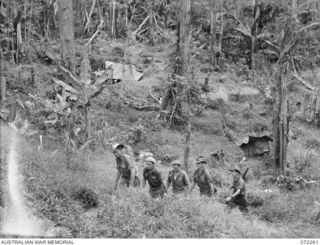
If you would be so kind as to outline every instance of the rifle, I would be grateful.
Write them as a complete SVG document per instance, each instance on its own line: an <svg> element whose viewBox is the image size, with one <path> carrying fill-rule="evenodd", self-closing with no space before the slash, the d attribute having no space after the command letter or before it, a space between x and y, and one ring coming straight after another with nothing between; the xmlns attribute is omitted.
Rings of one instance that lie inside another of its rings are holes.
<svg viewBox="0 0 320 245"><path fill-rule="evenodd" d="M249 169L248 167L242 176L242 180L243 178L245 181L245 177Z"/></svg>

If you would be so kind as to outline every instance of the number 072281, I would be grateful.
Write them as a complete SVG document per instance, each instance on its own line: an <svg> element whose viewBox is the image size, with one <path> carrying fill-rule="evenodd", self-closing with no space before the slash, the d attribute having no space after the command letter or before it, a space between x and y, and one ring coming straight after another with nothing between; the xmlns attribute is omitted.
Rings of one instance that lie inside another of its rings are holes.
<svg viewBox="0 0 320 245"><path fill-rule="evenodd" d="M308 240L310 239L306 239L304 240L300 240L300 244L303 245L316 245L320 244L318 240L312 239Z"/></svg>

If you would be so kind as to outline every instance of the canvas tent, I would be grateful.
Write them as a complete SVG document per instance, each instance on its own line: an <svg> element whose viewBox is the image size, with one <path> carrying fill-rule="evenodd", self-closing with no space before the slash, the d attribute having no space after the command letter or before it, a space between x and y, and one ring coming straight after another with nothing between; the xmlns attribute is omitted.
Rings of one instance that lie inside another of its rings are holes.
<svg viewBox="0 0 320 245"><path fill-rule="evenodd" d="M249 157L254 157L261 156L267 154L269 154L271 150L271 146L272 138L268 135L257 136L255 135L249 135L243 139L239 146L244 153L245 156L251 158Z"/></svg>

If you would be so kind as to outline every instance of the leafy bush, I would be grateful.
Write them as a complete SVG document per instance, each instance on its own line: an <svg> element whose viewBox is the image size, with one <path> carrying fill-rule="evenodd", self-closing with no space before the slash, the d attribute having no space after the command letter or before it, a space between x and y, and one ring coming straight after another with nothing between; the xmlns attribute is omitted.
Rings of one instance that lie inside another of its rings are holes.
<svg viewBox="0 0 320 245"><path fill-rule="evenodd" d="M264 196L261 195L261 193L254 192L251 192L247 193L247 201L249 206L254 207L258 207L263 205L264 201Z"/></svg>
<svg viewBox="0 0 320 245"><path fill-rule="evenodd" d="M261 178L261 183L262 187L266 188L271 186L275 184L277 180L277 178L273 175L266 175L262 177Z"/></svg>
<svg viewBox="0 0 320 245"><path fill-rule="evenodd" d="M132 126L129 130L129 143L135 145L139 143L144 143L146 139L146 131L144 127L145 126L139 125L137 126Z"/></svg>
<svg viewBox="0 0 320 245"><path fill-rule="evenodd" d="M95 207L97 207L99 202L98 197L98 195L93 191L85 187L83 188L81 188L73 193L72 195L73 199L80 201L80 204L81 202L83 208L87 209Z"/></svg>
<svg viewBox="0 0 320 245"><path fill-rule="evenodd" d="M295 168L296 172L302 174L308 167L309 169L312 164L313 158L313 154L309 151L305 153L300 153L298 156L294 157L293 161L294 170Z"/></svg>
<svg viewBox="0 0 320 245"><path fill-rule="evenodd" d="M320 149L320 141L314 138L310 139L306 139L306 143L305 144L308 149Z"/></svg>
<svg viewBox="0 0 320 245"><path fill-rule="evenodd" d="M320 225L320 203L316 201L317 202L315 202L310 215L310 219L314 224L319 225Z"/></svg>

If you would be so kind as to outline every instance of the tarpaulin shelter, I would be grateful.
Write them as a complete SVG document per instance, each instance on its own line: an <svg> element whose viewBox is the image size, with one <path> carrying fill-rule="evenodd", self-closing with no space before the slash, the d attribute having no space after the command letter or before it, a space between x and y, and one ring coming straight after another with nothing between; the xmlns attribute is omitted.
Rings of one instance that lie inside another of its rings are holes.
<svg viewBox="0 0 320 245"><path fill-rule="evenodd" d="M244 138L240 144L238 144L241 149L246 157L253 157L265 155L270 153L271 149L271 142L274 140L268 135L257 136L255 135L248 135L248 136Z"/></svg>

